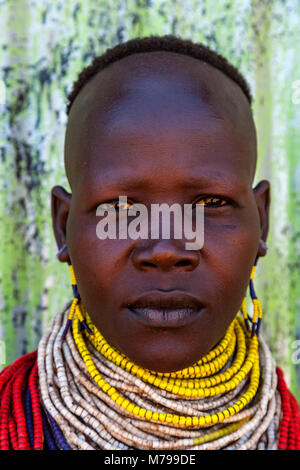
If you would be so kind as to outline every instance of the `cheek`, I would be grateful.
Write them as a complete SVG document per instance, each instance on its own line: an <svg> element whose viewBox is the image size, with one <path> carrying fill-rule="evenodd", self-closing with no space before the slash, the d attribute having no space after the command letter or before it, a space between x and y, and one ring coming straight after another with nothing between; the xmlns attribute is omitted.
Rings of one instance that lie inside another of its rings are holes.
<svg viewBox="0 0 300 470"><path fill-rule="evenodd" d="M67 228L67 243L76 278L81 296L87 307L92 304L101 299L101 305L105 306L113 298L112 293L114 289L114 281L123 258L126 251L124 244L127 240L102 240L98 238L96 232L97 218L86 216L78 216L74 217L71 211Z"/></svg>
<svg viewBox="0 0 300 470"><path fill-rule="evenodd" d="M207 219L205 225L205 234L203 252L203 256L207 258L207 262L211 271L215 273L218 280L218 291L224 293L228 299L232 298L234 305L243 297L248 286L251 270L257 254L259 244L260 232L259 222L255 216L255 210L251 215L250 210L246 213L226 221L215 218L211 220Z"/></svg>

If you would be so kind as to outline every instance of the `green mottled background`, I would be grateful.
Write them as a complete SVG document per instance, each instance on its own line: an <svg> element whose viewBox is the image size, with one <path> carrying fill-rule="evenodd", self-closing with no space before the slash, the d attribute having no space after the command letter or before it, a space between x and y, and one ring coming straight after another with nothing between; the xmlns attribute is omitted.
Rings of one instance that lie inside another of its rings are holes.
<svg viewBox="0 0 300 470"><path fill-rule="evenodd" d="M272 205L268 255L260 263L256 277L256 289L264 309L263 331L278 364L283 368L292 390L300 397L300 346L294 341L300 338L300 138L300 0L230 0L226 1L190 0L63 0L0 0L0 97L1 126L0 131L0 355L0 368L27 351L36 348L42 332L52 316L71 296L68 267L55 261L56 250L50 219L50 189L55 183L68 187L63 168L63 144L66 121L66 96L78 74L93 58L116 44L138 36L173 34L205 44L222 54L244 73L250 84L255 99L253 107L258 132L259 154L257 181L265 177L272 182Z"/></svg>

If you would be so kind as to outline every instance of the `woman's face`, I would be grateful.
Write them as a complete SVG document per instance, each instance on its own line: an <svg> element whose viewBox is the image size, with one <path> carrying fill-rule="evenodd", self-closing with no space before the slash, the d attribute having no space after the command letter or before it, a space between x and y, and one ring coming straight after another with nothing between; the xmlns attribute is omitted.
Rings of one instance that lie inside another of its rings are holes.
<svg viewBox="0 0 300 470"><path fill-rule="evenodd" d="M194 59L172 53L152 53L150 74L145 65L145 54L137 54L121 60L102 72L81 91L71 110L66 139L66 167L72 190L71 196L58 186L53 189L53 218L55 234L59 244L67 243L67 252L60 257L62 261L70 260L73 265L81 297L94 323L110 344L144 368L164 372L179 370L195 363L219 341L238 311L247 289L251 269L259 250L259 240L267 236L269 193L269 185L265 180L252 190L256 159L255 133L248 103L239 87L221 72ZM99 239L95 230L100 219L95 213L98 206L118 199L120 195L127 196L128 202L144 204L150 213L152 204L193 204L204 200L204 244L200 250L185 250L186 239L131 239ZM222 205L212 206L210 197L217 198Z"/></svg>

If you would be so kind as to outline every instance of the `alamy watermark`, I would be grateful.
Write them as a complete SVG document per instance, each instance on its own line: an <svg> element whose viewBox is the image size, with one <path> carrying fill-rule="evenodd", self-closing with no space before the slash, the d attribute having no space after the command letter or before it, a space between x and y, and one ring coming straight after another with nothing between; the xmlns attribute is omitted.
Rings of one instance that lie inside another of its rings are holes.
<svg viewBox="0 0 300 470"><path fill-rule="evenodd" d="M292 344L292 348L294 351L292 354L292 360L293 364L297 365L300 364L300 340L295 340Z"/></svg>
<svg viewBox="0 0 300 470"><path fill-rule="evenodd" d="M103 203L98 206L96 212L96 216L105 216L97 223L96 230L96 234L99 239L143 239L159 239L160 235L160 226L163 240L172 238L171 221L171 214L173 214L173 235L175 239L179 239L196 240L194 241L185 243L185 250L197 250L202 248L204 243L204 206L201 204L194 205L190 204L184 204L183 210L181 204L175 203L170 206L166 203L158 204L151 204L150 213L150 231L149 228L149 215L147 207L143 204L131 204L129 209L116 211L115 207L110 203ZM119 196L118 202L119 206L128 207L127 196ZM128 223L128 217L136 217ZM162 221L162 227L160 224L160 214ZM193 222L196 228L193 230Z"/></svg>

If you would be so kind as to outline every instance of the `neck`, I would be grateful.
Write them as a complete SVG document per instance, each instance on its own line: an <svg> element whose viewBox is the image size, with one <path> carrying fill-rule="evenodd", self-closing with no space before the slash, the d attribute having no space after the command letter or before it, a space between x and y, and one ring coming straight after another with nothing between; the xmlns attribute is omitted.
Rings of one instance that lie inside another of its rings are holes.
<svg viewBox="0 0 300 470"><path fill-rule="evenodd" d="M78 331L80 319L75 315L72 328L63 341L66 310L56 316L41 341L38 354L43 404L60 426L72 448L127 449L171 449L236 448L276 448L280 405L276 391L277 378L272 357L262 338L248 333L241 318L237 316L218 345L204 357L191 367L173 373L161 373L144 369L135 364L108 344L86 314L86 320L91 332ZM78 437L79 430L83 438ZM270 426L274 432L270 434Z"/></svg>

